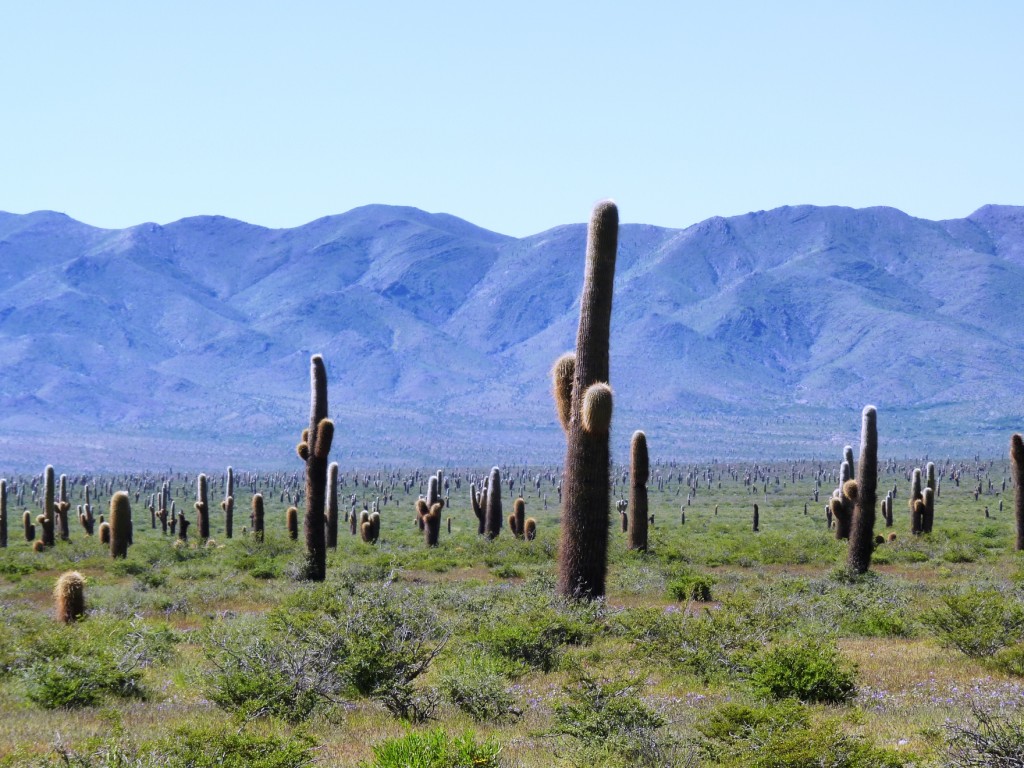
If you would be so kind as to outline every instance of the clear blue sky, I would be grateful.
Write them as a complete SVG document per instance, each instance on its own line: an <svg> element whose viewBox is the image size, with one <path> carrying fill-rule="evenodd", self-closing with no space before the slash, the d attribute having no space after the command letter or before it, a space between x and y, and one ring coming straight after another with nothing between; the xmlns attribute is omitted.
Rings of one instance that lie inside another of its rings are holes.
<svg viewBox="0 0 1024 768"><path fill-rule="evenodd" d="M409 205L453 214L505 234L524 235L585 218L594 200L614 196L626 221L683 227L708 217L794 204L891 205L925 218L958 218L989 202L1024 205L1024 2L907 1L721 2L385 2L57 2L10 2L0 7L0 211L55 209L97 226L115 227L217 213L268 226L292 226L368 203Z"/></svg>

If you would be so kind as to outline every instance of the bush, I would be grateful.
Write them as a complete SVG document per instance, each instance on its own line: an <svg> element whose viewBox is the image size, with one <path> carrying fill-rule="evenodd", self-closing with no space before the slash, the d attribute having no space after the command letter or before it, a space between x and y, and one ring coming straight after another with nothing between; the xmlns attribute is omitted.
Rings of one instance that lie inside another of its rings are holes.
<svg viewBox="0 0 1024 768"><path fill-rule="evenodd" d="M313 750L315 743L312 738L300 731L289 736L257 735L230 729L206 726L190 726L176 729L171 737L160 742L154 750L161 759L157 764L169 768L302 768L313 765Z"/></svg>
<svg viewBox="0 0 1024 768"><path fill-rule="evenodd" d="M839 720L832 717L813 724L808 709L795 701L789 700L758 708L737 704L724 704L712 711L707 719L696 726L702 736L701 749L710 762L723 768L839 768L902 768L906 763L897 753L879 748L844 733Z"/></svg>
<svg viewBox="0 0 1024 768"><path fill-rule="evenodd" d="M522 715L508 689L508 680L506 676L508 665L489 655L476 651L457 659L441 672L439 679L439 688L445 699L478 721L493 721L515 719Z"/></svg>
<svg viewBox="0 0 1024 768"><path fill-rule="evenodd" d="M145 691L142 685L142 669L157 659L170 657L173 639L166 629L144 625L140 622L91 617L72 626L52 627L46 632L32 638L22 655L14 661L25 685L27 697L33 702L46 709L77 708L97 704L106 696L125 698L144 698Z"/></svg>
<svg viewBox="0 0 1024 768"><path fill-rule="evenodd" d="M563 700L554 707L553 734L567 740L564 752L572 764L582 766L623 764L632 766L659 764L665 745L657 733L667 721L638 698L640 681L635 679L610 680L593 677L581 669L575 669L569 684L563 687Z"/></svg>
<svg viewBox="0 0 1024 768"><path fill-rule="evenodd" d="M996 652L989 662L991 667L1003 673L1019 677L1024 677L1024 643L1017 644L1003 648Z"/></svg>
<svg viewBox="0 0 1024 768"><path fill-rule="evenodd" d="M471 731L458 736L451 736L441 728L424 733L410 733L405 736L389 739L373 747L374 761L360 763L360 768L500 768L501 764L498 758L500 747L489 739L479 744Z"/></svg>
<svg viewBox="0 0 1024 768"><path fill-rule="evenodd" d="M774 646L761 653L752 660L751 681L758 693L778 699L795 698L805 702L828 703L841 703L851 700L856 694L855 678L856 666L842 657L833 645L825 644L814 638L808 638L797 642Z"/></svg>
<svg viewBox="0 0 1024 768"><path fill-rule="evenodd" d="M691 601L707 602L711 600L711 587L714 582L711 577L698 574L686 574L672 579L667 585L667 591L674 600L681 601Z"/></svg>
<svg viewBox="0 0 1024 768"><path fill-rule="evenodd" d="M972 658L982 658L990 656L999 650L1017 642L1024 631L1024 608L1017 600L994 589L969 588L961 592L944 595L940 605L924 613L921 621L933 631L944 646L955 648Z"/></svg>
<svg viewBox="0 0 1024 768"><path fill-rule="evenodd" d="M953 725L948 727L947 754L949 768L974 768L980 766L991 768L1019 768L1023 763L1021 757L1024 753L1024 720L998 719L981 710L975 709L973 713L973 724Z"/></svg>

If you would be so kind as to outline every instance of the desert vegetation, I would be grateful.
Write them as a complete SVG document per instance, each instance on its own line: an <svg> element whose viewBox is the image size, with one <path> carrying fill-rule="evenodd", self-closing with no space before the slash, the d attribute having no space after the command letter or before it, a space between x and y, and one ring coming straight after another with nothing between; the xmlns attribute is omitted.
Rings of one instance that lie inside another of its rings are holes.
<svg viewBox="0 0 1024 768"><path fill-rule="evenodd" d="M1024 562L1020 560L1022 442L1014 435L1008 457L992 458L884 457L884 414L867 405L860 414L859 446L805 461L671 461L654 424L635 431L628 465L614 464L609 448L613 395L608 366L609 325L617 230L615 206L601 203L591 222L576 350L559 358L552 371L554 404L567 439L562 467L508 463L497 448L485 467L346 467L330 460L335 424L329 415L327 365L318 354L311 359L310 420L295 451L305 468L261 473L235 465L158 473L9 473L0 483L0 766L430 766L753 766L762 768L1017 765L1024 746ZM21 516L23 535L8 536L10 516ZM248 520L234 520L235 508L252 510ZM858 437L852 411L850 443Z"/></svg>

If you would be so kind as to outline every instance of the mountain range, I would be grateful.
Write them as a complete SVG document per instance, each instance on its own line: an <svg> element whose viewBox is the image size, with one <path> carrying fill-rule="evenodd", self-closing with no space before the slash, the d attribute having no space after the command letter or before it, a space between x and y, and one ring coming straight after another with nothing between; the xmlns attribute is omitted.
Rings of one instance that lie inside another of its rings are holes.
<svg viewBox="0 0 1024 768"><path fill-rule="evenodd" d="M60 465L60 471L176 467L301 467L293 449L308 418L310 354L322 353L327 364L331 414L337 425L333 458L346 466L557 463L565 450L550 394L549 368L559 354L574 346L584 263L586 225L573 223L521 239L497 234L452 216L399 207L367 206L290 229L269 229L221 217L197 217L118 230L95 228L55 212L0 215L0 474ZM612 323L611 383L615 393L613 440L617 459L624 459L632 430L645 429L653 460L814 457L837 462L844 444L857 444L862 405L879 408L880 452L885 456L1004 455L1010 433L1024 427L1024 325L1017 302L1024 296L1024 207L986 206L962 219L929 222L893 209L796 206L704 221L682 230L628 223L620 227Z"/></svg>

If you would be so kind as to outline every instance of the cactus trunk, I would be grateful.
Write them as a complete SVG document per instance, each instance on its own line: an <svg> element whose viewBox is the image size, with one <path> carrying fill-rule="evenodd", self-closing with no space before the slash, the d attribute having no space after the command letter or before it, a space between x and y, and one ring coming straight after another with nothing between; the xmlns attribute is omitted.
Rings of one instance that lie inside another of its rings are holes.
<svg viewBox="0 0 1024 768"><path fill-rule="evenodd" d="M862 574L869 570L874 544L874 526L876 514L877 494L877 413L875 407L869 405L864 408L862 415L861 448L856 480L857 487L855 507L853 511L848 549L847 565L851 572Z"/></svg>
<svg viewBox="0 0 1024 768"><path fill-rule="evenodd" d="M643 431L638 430L632 435L630 465L630 497L628 511L627 549L645 551L648 547L648 507L647 484L649 477L649 463L646 436Z"/></svg>

